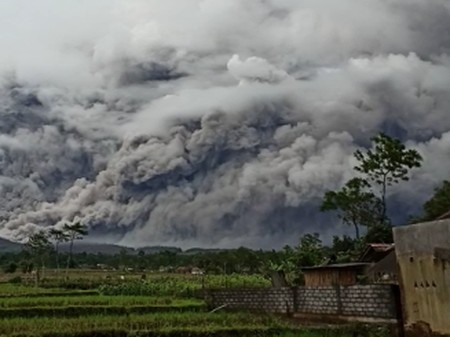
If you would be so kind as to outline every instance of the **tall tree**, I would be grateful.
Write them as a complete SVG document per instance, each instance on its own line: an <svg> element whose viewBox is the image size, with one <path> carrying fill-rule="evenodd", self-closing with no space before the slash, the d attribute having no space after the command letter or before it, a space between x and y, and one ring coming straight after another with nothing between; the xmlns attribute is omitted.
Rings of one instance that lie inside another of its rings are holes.
<svg viewBox="0 0 450 337"><path fill-rule="evenodd" d="M69 256L67 262L67 267L66 272L67 274L68 270L73 263L73 249L74 241L77 240L82 240L84 236L88 234L87 227L83 224L79 222L76 222L72 224L65 224L63 227L64 232L68 235L68 240L70 244L69 247Z"/></svg>
<svg viewBox="0 0 450 337"><path fill-rule="evenodd" d="M387 188L401 181L405 181L409 180L409 170L413 168L421 166L422 157L416 150L408 149L402 144L400 140L392 138L382 133L372 138L374 148L369 150L365 153L359 150L355 152L355 157L360 163L354 168L367 178L367 181L373 184L379 188L382 208L381 211L381 221L387 219L387 201L386 203Z"/></svg>
<svg viewBox="0 0 450 337"><path fill-rule="evenodd" d="M371 226L380 218L381 204L380 200L372 192L368 192L367 189L369 185L366 181L360 178L353 178L345 184L345 185L340 191L327 191L324 196L321 208L321 211L337 211L339 217L343 223L354 227L356 239L360 239L360 231L359 226Z"/></svg>
<svg viewBox="0 0 450 337"><path fill-rule="evenodd" d="M41 231L31 235L25 245L25 249L28 251L35 261L37 266L36 271L36 285L38 285L40 278L40 271L41 271L43 276L45 268L45 260L48 254L51 250L52 246L48 238L48 237L44 231ZM39 266L41 269L39 271Z"/></svg>
<svg viewBox="0 0 450 337"><path fill-rule="evenodd" d="M56 263L57 271L59 272L60 267L59 262L59 245L64 242L67 242L69 239L69 234L62 230L54 228L52 228L49 232L50 238L53 240L56 257Z"/></svg>

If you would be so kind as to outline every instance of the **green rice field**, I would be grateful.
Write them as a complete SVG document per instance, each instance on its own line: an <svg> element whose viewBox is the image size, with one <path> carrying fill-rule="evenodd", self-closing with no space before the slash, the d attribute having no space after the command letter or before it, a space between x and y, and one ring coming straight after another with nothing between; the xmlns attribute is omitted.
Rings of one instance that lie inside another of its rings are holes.
<svg viewBox="0 0 450 337"><path fill-rule="evenodd" d="M92 273L78 273L77 277L73 275L65 279L54 276L44 280L39 287L32 285L30 281L23 284L0 282L0 337L158 337L299 337L355 337L353 329L338 329L326 327L316 328L306 328L292 322L283 317L273 315L244 312L209 312L203 297L203 291L210 288L263 287L268 285L268 281L260 276L254 275L200 276L168 274L149 274L144 278L140 275L127 275L125 280L116 274ZM359 337L384 337L385 335L358 328Z"/></svg>

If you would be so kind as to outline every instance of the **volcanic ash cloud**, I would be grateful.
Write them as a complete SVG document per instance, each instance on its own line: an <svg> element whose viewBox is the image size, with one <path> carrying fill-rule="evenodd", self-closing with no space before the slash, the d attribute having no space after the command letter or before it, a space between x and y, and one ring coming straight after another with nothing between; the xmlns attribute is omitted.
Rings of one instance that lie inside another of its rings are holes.
<svg viewBox="0 0 450 337"><path fill-rule="evenodd" d="M33 5L23 0L5 0L0 5L0 27L10 33L1 35L0 81L0 235L20 240L42 227L59 226L65 221L81 221L90 227L91 239L135 245L158 244L275 247L294 242L305 231L320 231L325 237L347 230L334 219L317 211L325 190L338 188L352 175L353 151L370 145L369 138L382 130L420 151L425 159L423 169L414 171L411 181L391 190L391 197L398 205L392 215L398 222L417 210L441 180L447 179L450 154L450 58L450 7L446 1L423 2L416 0L365 1L249 0L127 1L123 0L68 3L46 0Z"/></svg>

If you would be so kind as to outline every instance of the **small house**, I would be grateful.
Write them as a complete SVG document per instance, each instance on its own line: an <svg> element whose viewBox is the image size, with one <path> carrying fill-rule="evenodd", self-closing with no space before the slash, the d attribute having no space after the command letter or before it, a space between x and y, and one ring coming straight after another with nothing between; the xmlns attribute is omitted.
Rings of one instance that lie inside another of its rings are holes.
<svg viewBox="0 0 450 337"><path fill-rule="evenodd" d="M379 283L396 284L398 283L397 260L395 250L390 251L384 258L377 262L372 264L367 270L368 280L373 283Z"/></svg>
<svg viewBox="0 0 450 337"><path fill-rule="evenodd" d="M187 274L191 273L191 267L183 266L181 267L179 267L175 269L175 273L182 274Z"/></svg>
<svg viewBox="0 0 450 337"><path fill-rule="evenodd" d="M204 273L205 272L201 269L197 267L193 267L191 270L191 274L194 275L203 275Z"/></svg>
<svg viewBox="0 0 450 337"><path fill-rule="evenodd" d="M333 264L301 268L304 274L305 286L310 287L341 286L351 286L359 283L359 278L364 276L366 269L371 264L359 262L355 263Z"/></svg>

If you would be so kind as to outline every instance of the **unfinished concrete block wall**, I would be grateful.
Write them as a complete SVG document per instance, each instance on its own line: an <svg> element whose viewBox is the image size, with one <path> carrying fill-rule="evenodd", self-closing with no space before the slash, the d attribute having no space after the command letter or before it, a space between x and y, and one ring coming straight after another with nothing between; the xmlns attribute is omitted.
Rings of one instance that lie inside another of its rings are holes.
<svg viewBox="0 0 450 337"><path fill-rule="evenodd" d="M395 294L391 285L356 285L344 287L343 286L331 287L301 287L297 289L297 305L296 310L297 312L313 314L324 314L348 316L368 317L377 318L396 318L396 309Z"/></svg>
<svg viewBox="0 0 450 337"><path fill-rule="evenodd" d="M342 315L358 316L382 318L396 318L397 312L394 290L394 287L389 285L368 285L362 286L342 287L340 291L341 311Z"/></svg>
<svg viewBox="0 0 450 337"><path fill-rule="evenodd" d="M230 309L242 309L281 313L294 313L340 316L350 316L372 318L397 319L396 296L394 292L394 286L388 285L355 285L357 286L314 287L251 289L227 290L219 290L211 291L209 295L209 302L212 307L218 307L224 305Z"/></svg>
<svg viewBox="0 0 450 337"><path fill-rule="evenodd" d="M210 306L216 308L224 305L228 309L241 309L279 313L284 313L293 312L294 308L294 298L293 290L290 288L265 288L263 289L234 289L214 290L209 293L209 300Z"/></svg>
<svg viewBox="0 0 450 337"><path fill-rule="evenodd" d="M339 311L339 306L338 295L335 287L300 287L295 290L297 292L296 311L297 312L315 314L331 314L336 315Z"/></svg>

